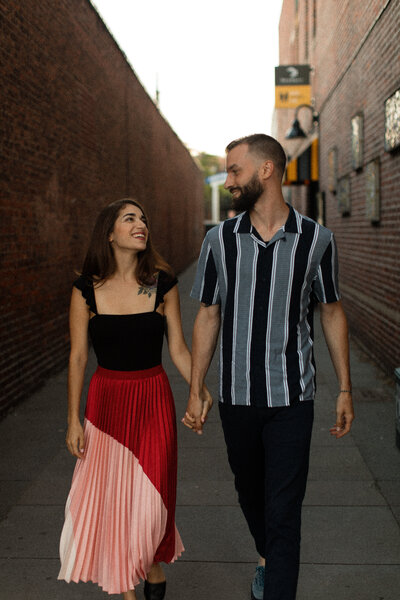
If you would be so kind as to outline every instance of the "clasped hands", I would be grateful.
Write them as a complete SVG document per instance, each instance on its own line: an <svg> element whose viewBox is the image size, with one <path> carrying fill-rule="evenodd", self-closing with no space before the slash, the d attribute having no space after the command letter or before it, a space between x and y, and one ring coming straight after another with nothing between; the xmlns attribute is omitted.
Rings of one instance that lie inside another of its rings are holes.
<svg viewBox="0 0 400 600"><path fill-rule="evenodd" d="M208 413L211 409L213 404L212 398L207 388L204 386L200 394L196 394L191 391L189 398L185 414L181 421L184 425L201 436L204 423L206 422Z"/></svg>

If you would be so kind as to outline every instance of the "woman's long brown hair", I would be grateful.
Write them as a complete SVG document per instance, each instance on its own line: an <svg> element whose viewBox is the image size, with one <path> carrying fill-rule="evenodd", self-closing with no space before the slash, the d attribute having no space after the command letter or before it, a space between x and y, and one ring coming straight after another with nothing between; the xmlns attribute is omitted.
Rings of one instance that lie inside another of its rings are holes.
<svg viewBox="0 0 400 600"><path fill-rule="evenodd" d="M98 216L96 221L87 253L83 265L82 274L97 283L104 283L107 279L113 275L116 269L116 263L113 251L109 241L109 237L113 230L115 222L121 211L126 205L130 204L139 208L145 217L147 227L149 231L147 240L146 249L138 253L138 261L135 274L138 282L143 285L154 283L154 278L156 273L161 270L173 274L171 267L167 263L155 249L152 243L150 231L147 217L143 208L137 201L130 198L123 198L110 204L103 209Z"/></svg>

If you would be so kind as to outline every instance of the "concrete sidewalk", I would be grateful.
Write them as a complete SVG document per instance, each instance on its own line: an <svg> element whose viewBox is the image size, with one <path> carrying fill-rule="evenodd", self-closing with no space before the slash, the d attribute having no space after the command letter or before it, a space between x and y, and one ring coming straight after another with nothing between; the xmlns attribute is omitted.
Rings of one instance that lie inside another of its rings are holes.
<svg viewBox="0 0 400 600"><path fill-rule="evenodd" d="M330 439L328 429L334 422L334 404L337 385L316 317L316 357L318 369L318 389L309 481L303 513L303 535L298 600L398 600L400 592L400 453L395 445L394 406L394 387L359 350L353 347L352 365L356 418L352 434L341 440ZM58 546L65 502L74 464L64 445L66 410L66 371L50 380L41 390L7 416L0 424L0 600L73 600L109 597L93 584L67 584L56 580L59 567ZM212 410L203 436L196 436L178 422L186 406L187 388L166 355L165 364L176 398L179 438L179 467L178 500L176 521L187 550L181 559L167 568L168 587L167 600L247 600L257 557L243 517L238 506L216 407ZM198 304L188 298L194 272L193 266L180 277L184 330L188 341ZM217 398L217 370L214 360L207 382ZM143 585L137 589L139 599L143 597ZM92 357L89 371L96 367Z"/></svg>

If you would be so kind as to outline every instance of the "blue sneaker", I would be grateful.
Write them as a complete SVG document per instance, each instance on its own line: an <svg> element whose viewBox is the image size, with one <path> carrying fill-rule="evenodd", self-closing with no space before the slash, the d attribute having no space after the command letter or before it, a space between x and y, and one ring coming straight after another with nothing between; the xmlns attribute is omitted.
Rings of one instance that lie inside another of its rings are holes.
<svg viewBox="0 0 400 600"><path fill-rule="evenodd" d="M254 578L251 587L251 600L263 600L264 593L264 589L265 567L263 566L257 566Z"/></svg>

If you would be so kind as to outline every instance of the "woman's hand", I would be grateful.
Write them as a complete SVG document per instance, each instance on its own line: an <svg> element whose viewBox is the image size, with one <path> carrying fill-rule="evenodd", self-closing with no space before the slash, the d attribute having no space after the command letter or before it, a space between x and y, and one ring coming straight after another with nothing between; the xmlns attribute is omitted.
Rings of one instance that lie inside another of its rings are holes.
<svg viewBox="0 0 400 600"><path fill-rule="evenodd" d="M66 440L66 444L69 451L72 455L78 458L83 458L84 452L84 436L83 429L79 421L75 421L70 424L67 431Z"/></svg>

